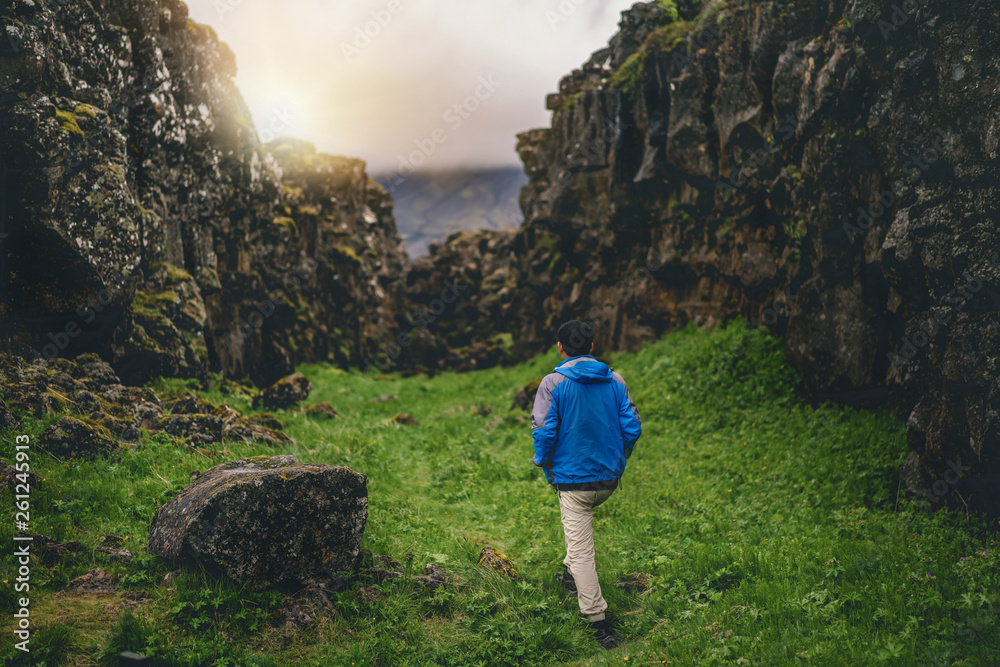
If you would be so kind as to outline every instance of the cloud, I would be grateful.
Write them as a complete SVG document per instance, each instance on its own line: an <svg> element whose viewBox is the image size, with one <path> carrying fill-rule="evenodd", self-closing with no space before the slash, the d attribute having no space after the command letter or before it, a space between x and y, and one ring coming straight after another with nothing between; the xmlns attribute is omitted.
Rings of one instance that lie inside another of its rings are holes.
<svg viewBox="0 0 1000 667"><path fill-rule="evenodd" d="M582 64L592 52L604 46L616 30L621 11L633 4L624 0L368 0L332 3L327 0L291 0L281 3L258 0L188 0L193 19L213 26L236 54L239 67L237 81L259 128L289 108L294 117L283 132L314 142L320 150L366 159L372 173L397 169L400 160L440 127L448 133L423 166L434 169L519 165L514 148L517 132L549 125L550 113L544 109L545 95L556 90L560 78ZM475 95L481 77L491 77L501 85L455 128L444 120L445 112Z"/></svg>

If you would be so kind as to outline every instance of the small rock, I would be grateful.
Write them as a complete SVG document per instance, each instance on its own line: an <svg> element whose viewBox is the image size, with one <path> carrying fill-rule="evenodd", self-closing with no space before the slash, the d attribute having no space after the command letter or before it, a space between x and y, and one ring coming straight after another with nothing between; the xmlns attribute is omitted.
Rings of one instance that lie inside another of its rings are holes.
<svg viewBox="0 0 1000 667"><path fill-rule="evenodd" d="M632 575L625 580L615 584L616 588L631 592L642 592L649 589L649 584L652 579L651 574L642 573Z"/></svg>
<svg viewBox="0 0 1000 667"><path fill-rule="evenodd" d="M221 419L221 437L226 439L240 441L245 443L262 442L271 445L279 445L293 442L292 438L285 434L271 429L245 417L237 411L224 404L217 407L212 415Z"/></svg>
<svg viewBox="0 0 1000 667"><path fill-rule="evenodd" d="M109 594L116 592L116 586L114 577L100 568L96 568L70 582L70 590L80 593Z"/></svg>
<svg viewBox="0 0 1000 667"><path fill-rule="evenodd" d="M377 403L383 403L392 401L397 400L398 396L390 394L386 394L378 397L372 400L372 402Z"/></svg>
<svg viewBox="0 0 1000 667"><path fill-rule="evenodd" d="M9 409L7 405L1 397L0 399L0 431L16 431L20 426L20 421Z"/></svg>
<svg viewBox="0 0 1000 667"><path fill-rule="evenodd" d="M500 574L507 576L515 580L521 580L522 578L516 570L508 556L502 552L492 547L484 547L481 551L478 560L477 565L489 568Z"/></svg>
<svg viewBox="0 0 1000 667"><path fill-rule="evenodd" d="M255 423L266 428L279 431L284 429L284 423L281 421L273 414L264 412L265 413L252 413L245 416L246 418Z"/></svg>
<svg viewBox="0 0 1000 667"><path fill-rule="evenodd" d="M288 629L305 627L313 624L313 618L303 607L299 602L292 602L281 608L278 613L280 618L284 621L283 624Z"/></svg>
<svg viewBox="0 0 1000 667"><path fill-rule="evenodd" d="M294 373L279 380L269 387L264 389L252 401L255 408L262 405L267 409L285 409L290 408L306 400L312 389L312 383L301 373Z"/></svg>
<svg viewBox="0 0 1000 667"><path fill-rule="evenodd" d="M384 595L374 586L358 588L358 590L355 595L360 603L366 605L371 605L386 599Z"/></svg>
<svg viewBox="0 0 1000 667"><path fill-rule="evenodd" d="M414 589L419 590L432 591L437 589L452 582L455 575L451 572L443 569L433 563L429 563L425 566L423 575L414 577Z"/></svg>
<svg viewBox="0 0 1000 667"><path fill-rule="evenodd" d="M162 417L155 423L154 430L163 431L171 435L191 440L194 435L199 444L207 444L221 441L223 421L219 416L205 414L170 414Z"/></svg>
<svg viewBox="0 0 1000 667"><path fill-rule="evenodd" d="M109 453L115 449L115 443L101 433L91 424L73 417L64 417L44 430L39 436L39 440L42 447L51 454L59 458L89 458Z"/></svg>
<svg viewBox="0 0 1000 667"><path fill-rule="evenodd" d="M134 554L131 551L107 547L96 547L95 552L103 554L113 561L121 563L128 563L134 558Z"/></svg>
<svg viewBox="0 0 1000 667"><path fill-rule="evenodd" d="M403 564L387 555L374 555L374 559L380 563L385 567L390 568L401 568Z"/></svg>
<svg viewBox="0 0 1000 667"><path fill-rule="evenodd" d="M122 592L122 597L126 605L133 609L150 598L150 596L146 591L138 590L130 590Z"/></svg>
<svg viewBox="0 0 1000 667"><path fill-rule="evenodd" d="M164 402L163 407L168 410L173 414L210 414L215 410L215 406L211 403L190 391L184 391L169 398Z"/></svg>
<svg viewBox="0 0 1000 667"><path fill-rule="evenodd" d="M58 563L69 552L77 553L84 550L83 545L77 541L72 541L64 543L59 543L55 542L47 544L42 548L41 563L47 567L52 567Z"/></svg>
<svg viewBox="0 0 1000 667"><path fill-rule="evenodd" d="M406 413L397 413L392 419L392 421L398 424L405 425L419 425L419 422L415 418L410 415Z"/></svg>
<svg viewBox="0 0 1000 667"><path fill-rule="evenodd" d="M321 588L315 587L309 587L304 593L304 597L308 600L317 608L336 614L338 613L335 607L326 594Z"/></svg>
<svg viewBox="0 0 1000 667"><path fill-rule="evenodd" d="M148 429L152 429L157 421L163 416L162 409L157 405L145 402L134 404L133 413L137 421L139 426L144 427Z"/></svg>
<svg viewBox="0 0 1000 667"><path fill-rule="evenodd" d="M97 412L102 412L103 408L102 404L98 396L91 392L86 390L78 390L73 394L72 399L77 412L83 414L89 414Z"/></svg>
<svg viewBox="0 0 1000 667"><path fill-rule="evenodd" d="M110 385L120 384L121 381L111 366L107 363L103 361L95 354L91 353L80 355L75 360L81 374L78 378L90 387L95 389L103 386Z"/></svg>
<svg viewBox="0 0 1000 667"><path fill-rule="evenodd" d="M322 402L310 405L306 408L305 413L308 417L318 420L330 420L338 418L339 416L333 406L328 402Z"/></svg>
<svg viewBox="0 0 1000 667"><path fill-rule="evenodd" d="M512 404L511 409L519 409L531 411L533 408L535 396L540 385L542 378L537 378L520 389L515 396Z"/></svg>
<svg viewBox="0 0 1000 667"><path fill-rule="evenodd" d="M379 585L388 580L390 580L402 578L403 574L399 572L385 569L361 569L358 574L364 579L372 581L375 584Z"/></svg>

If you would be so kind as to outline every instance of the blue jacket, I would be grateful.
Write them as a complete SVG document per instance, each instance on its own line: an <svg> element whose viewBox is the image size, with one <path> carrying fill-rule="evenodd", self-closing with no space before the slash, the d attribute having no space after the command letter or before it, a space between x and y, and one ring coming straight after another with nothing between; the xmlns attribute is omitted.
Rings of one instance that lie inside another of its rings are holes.
<svg viewBox="0 0 1000 667"><path fill-rule="evenodd" d="M555 372L544 377L535 396L532 420L535 465L543 467L551 484L615 480L621 477L633 447L641 433L640 417L622 376L588 354L566 359L555 368Z"/></svg>

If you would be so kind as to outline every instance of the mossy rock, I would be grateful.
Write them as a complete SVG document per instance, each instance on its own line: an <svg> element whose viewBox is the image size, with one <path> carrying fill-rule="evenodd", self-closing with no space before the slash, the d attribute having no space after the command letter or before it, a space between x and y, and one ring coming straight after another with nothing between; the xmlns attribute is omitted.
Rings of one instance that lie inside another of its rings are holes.
<svg viewBox="0 0 1000 667"><path fill-rule="evenodd" d="M81 104L76 106L73 112L75 116L83 116L87 117L91 119L96 119L97 115L95 107L88 104Z"/></svg>
<svg viewBox="0 0 1000 667"><path fill-rule="evenodd" d="M154 263L151 267L154 271L164 270L166 273L166 285L175 285L194 280L193 276L186 270L171 263L167 262Z"/></svg>
<svg viewBox="0 0 1000 667"><path fill-rule="evenodd" d="M190 438L194 435L199 442L219 442L222 438L222 421L220 417L210 414L176 414L166 415L157 420L154 425L153 430L162 431L179 438Z"/></svg>
<svg viewBox="0 0 1000 667"><path fill-rule="evenodd" d="M542 378L536 378L520 389L517 393L511 406L511 410L519 409L531 411L533 408L535 396L540 385Z"/></svg>
<svg viewBox="0 0 1000 667"><path fill-rule="evenodd" d="M393 417L392 417L391 421L397 424L403 425L407 425L416 426L420 423L412 416L406 413L398 413Z"/></svg>
<svg viewBox="0 0 1000 667"><path fill-rule="evenodd" d="M215 410L216 406L208 401L189 391L183 391L167 398L163 403L163 408L174 414L210 414Z"/></svg>
<svg viewBox="0 0 1000 667"><path fill-rule="evenodd" d="M322 402L310 405L305 410L305 414L309 417L316 420L330 420L338 418L339 416L334 407L328 402Z"/></svg>
<svg viewBox="0 0 1000 667"><path fill-rule="evenodd" d="M56 119L60 122L61 129L81 140L86 140L86 133L81 129L78 123L76 114L72 111L56 109L55 114Z"/></svg>
<svg viewBox="0 0 1000 667"><path fill-rule="evenodd" d="M306 399L311 391L313 385L302 373L294 373L279 380L269 387L263 390L254 399L253 404L255 408L262 405L267 409L285 409L293 407Z"/></svg>
<svg viewBox="0 0 1000 667"><path fill-rule="evenodd" d="M133 307L149 310L157 310L162 306L166 304L177 304L179 300L178 295L174 292L170 290L159 292L136 291L133 301Z"/></svg>
<svg viewBox="0 0 1000 667"><path fill-rule="evenodd" d="M93 458L111 453L118 448L107 429L90 420L66 416L44 430L39 436L41 447L57 458L74 458L78 459Z"/></svg>
<svg viewBox="0 0 1000 667"><path fill-rule="evenodd" d="M515 580L522 580L521 575L517 572L508 556L498 549L491 547L486 547L481 550L477 563L478 566L490 568L497 573Z"/></svg>
<svg viewBox="0 0 1000 667"><path fill-rule="evenodd" d="M195 562L259 589L282 585L325 585L341 572L353 570L368 516L367 478L349 469L321 464L302 464L292 456L262 457L226 463L208 470L156 512L149 530L149 552L173 561Z"/></svg>
<svg viewBox="0 0 1000 667"><path fill-rule="evenodd" d="M292 438L278 430L266 427L257 422L246 417L228 405L222 404L213 411L213 416L219 418L221 422L221 438L246 443L262 443L270 445L281 445L293 442Z"/></svg>

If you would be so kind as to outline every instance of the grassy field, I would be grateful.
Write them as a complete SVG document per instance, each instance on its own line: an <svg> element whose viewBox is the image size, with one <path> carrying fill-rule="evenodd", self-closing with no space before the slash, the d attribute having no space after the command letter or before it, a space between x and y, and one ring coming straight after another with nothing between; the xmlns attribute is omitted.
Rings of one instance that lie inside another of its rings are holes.
<svg viewBox="0 0 1000 667"><path fill-rule="evenodd" d="M619 490L596 513L595 530L602 587L624 642L616 651L602 651L555 579L563 555L557 498L533 464L529 415L508 409L517 389L549 371L560 360L554 350L525 365L466 374L370 379L321 365L300 368L315 384L309 402L331 401L343 418L315 423L296 410L280 414L296 443L283 450L229 444L225 453L206 456L165 437L151 438L116 461L58 463L35 450L33 464L46 483L33 495L33 530L86 546L51 569L33 564L33 619L41 624L30 660L12 648L13 558L5 554L1 654L12 664L117 665L116 653L126 648L154 655L160 665L833 665L1000 665L1000 585L994 533L982 522L958 513L929 512L898 494L897 467L907 454L903 424L892 416L829 405L811 406L795 393L796 374L785 362L780 341L737 323L724 330L674 332L636 354L601 357L624 375L643 419L643 430ZM337 614L316 613L314 623L294 630L275 622L288 599L189 570L161 584L171 565L145 553L148 524L155 510L188 483L190 473L230 459L287 452L304 461L345 465L368 476L370 511L363 547L399 560L409 576L431 561L453 572L456 583L433 594L415 592L405 580L386 582L372 602L359 601L356 583L331 598ZM99 564L118 575L123 591L111 597L62 592L70 580ZM138 557L128 565L109 564L92 553L104 534L124 535ZM495 546L509 555L524 581L514 582L474 564L483 546ZM249 401L208 391L204 397L250 411ZM623 590L614 584L649 574L647 591ZM399 425L390 419L401 411L416 417L418 425ZM163 393L186 386L172 379L154 385ZM34 436L55 418L23 428ZM11 521L2 522L0 533L10 545ZM387 393L399 398L379 404L371 400Z"/></svg>

